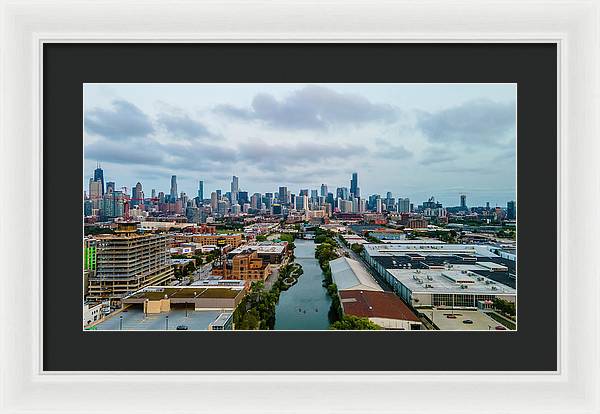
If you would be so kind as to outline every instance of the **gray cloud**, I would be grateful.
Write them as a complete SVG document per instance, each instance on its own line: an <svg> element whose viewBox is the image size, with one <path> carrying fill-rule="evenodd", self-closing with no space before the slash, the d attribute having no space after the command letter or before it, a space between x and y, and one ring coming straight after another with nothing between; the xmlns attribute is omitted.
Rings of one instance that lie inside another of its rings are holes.
<svg viewBox="0 0 600 414"><path fill-rule="evenodd" d="M160 113L157 118L158 124L163 126L168 132L174 136L182 136L186 138L210 137L214 135L208 130L208 128L201 123L191 118L186 114L180 114Z"/></svg>
<svg viewBox="0 0 600 414"><path fill-rule="evenodd" d="M406 159L412 157L413 153L401 145L394 145L385 140L376 137L375 142L377 149L374 154L376 156L380 158L391 159L397 160Z"/></svg>
<svg viewBox="0 0 600 414"><path fill-rule="evenodd" d="M470 101L454 107L433 113L422 112L418 114L417 126L431 141L440 142L447 142L458 141L470 144L503 145L508 139L515 138L509 134L514 134L516 123L515 102L502 103L486 99L479 99Z"/></svg>
<svg viewBox="0 0 600 414"><path fill-rule="evenodd" d="M431 147L426 150L424 156L419 161L421 165L431 165L435 164L448 162L457 160L458 156L445 146L440 147Z"/></svg>
<svg viewBox="0 0 600 414"><path fill-rule="evenodd" d="M230 105L220 105L216 107L215 111L233 118L262 121L273 127L288 129L327 129L330 125L347 124L356 125L367 122L378 121L389 122L395 120L398 115L396 108L387 104L376 104L359 95L340 93L321 86L307 86L292 93L281 101L269 94L257 94L254 98L250 108L241 108Z"/></svg>
<svg viewBox="0 0 600 414"><path fill-rule="evenodd" d="M113 100L111 103L111 109L97 108L86 109L85 114L85 130L91 133L103 136L110 139L120 139L127 138L144 137L154 132L154 128L149 117L135 105L125 100Z"/></svg>
<svg viewBox="0 0 600 414"><path fill-rule="evenodd" d="M242 161L258 163L274 166L303 164L315 168L311 163L321 162L328 159L342 159L367 153L367 149L364 146L352 145L327 144L315 142L298 142L287 144L269 144L260 139L252 139L238 145L238 159Z"/></svg>

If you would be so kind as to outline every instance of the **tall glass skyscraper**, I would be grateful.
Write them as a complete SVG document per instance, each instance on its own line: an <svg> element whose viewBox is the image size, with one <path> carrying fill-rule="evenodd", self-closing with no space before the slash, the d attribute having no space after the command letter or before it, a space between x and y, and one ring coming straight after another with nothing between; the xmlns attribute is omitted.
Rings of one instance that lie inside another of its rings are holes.
<svg viewBox="0 0 600 414"><path fill-rule="evenodd" d="M95 168L94 173L94 181L102 182L101 183L101 195L105 195L105 190L103 172L103 171L98 163L96 170Z"/></svg>
<svg viewBox="0 0 600 414"><path fill-rule="evenodd" d="M201 179L199 182L198 193L198 197L201 202L204 198L203 191L203 182Z"/></svg>
<svg viewBox="0 0 600 414"><path fill-rule="evenodd" d="M350 193L352 196L357 197L359 196L358 191L358 174L359 173L355 172L351 174L353 175L352 176L350 188Z"/></svg>
<svg viewBox="0 0 600 414"><path fill-rule="evenodd" d="M177 180L176 175L173 175L171 178L171 182L170 195L171 201L174 202L177 200Z"/></svg>

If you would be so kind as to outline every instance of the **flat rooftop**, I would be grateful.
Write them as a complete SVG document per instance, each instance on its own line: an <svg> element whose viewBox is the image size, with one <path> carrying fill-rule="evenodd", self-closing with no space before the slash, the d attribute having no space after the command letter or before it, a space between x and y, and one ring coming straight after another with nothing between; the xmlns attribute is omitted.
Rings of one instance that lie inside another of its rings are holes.
<svg viewBox="0 0 600 414"><path fill-rule="evenodd" d="M149 287L141 290L123 299L126 300L137 300L142 299L155 300L166 299L188 299L211 298L226 298L228 299L237 297L244 288L237 286L233 287L211 286L187 286L183 287Z"/></svg>
<svg viewBox="0 0 600 414"><path fill-rule="evenodd" d="M435 310L422 310L421 312L426 315L441 330L450 330L473 331L477 330L482 331L503 331L501 330L496 330L496 326L504 326L480 310L454 310L454 313L450 310L443 310L437 309ZM465 319L474 322L472 323L464 323Z"/></svg>
<svg viewBox="0 0 600 414"><path fill-rule="evenodd" d="M107 331L113 331L120 330L122 322L122 330L133 331L165 331L167 328L167 324L165 316L168 316L168 331L176 330L177 326L184 325L188 327L188 330L197 331L204 331L208 330L209 325L217 320L222 313L221 311L217 310L198 311L188 310L186 315L185 309L172 309L168 312L164 312L159 314L144 314L144 310L139 307L131 307L123 311L118 313L105 319L95 326L96 330Z"/></svg>
<svg viewBox="0 0 600 414"><path fill-rule="evenodd" d="M404 245L396 244L390 245L374 244L364 245L365 253L386 269L415 270L464 270L473 272L481 276L514 289L516 285L517 262L495 254L491 246L481 245L425 244Z"/></svg>
<svg viewBox="0 0 600 414"><path fill-rule="evenodd" d="M516 290L511 287L495 281L470 270L430 269L386 269L394 278L415 293L446 294L512 295L516 295Z"/></svg>

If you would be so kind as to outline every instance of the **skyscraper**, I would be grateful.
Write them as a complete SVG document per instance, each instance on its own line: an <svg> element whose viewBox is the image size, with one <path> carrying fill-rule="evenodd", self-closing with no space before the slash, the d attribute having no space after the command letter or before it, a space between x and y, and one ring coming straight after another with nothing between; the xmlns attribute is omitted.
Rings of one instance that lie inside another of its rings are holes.
<svg viewBox="0 0 600 414"><path fill-rule="evenodd" d="M97 167L94 171L94 181L97 181L101 183L101 194L99 195L104 195L105 193L104 179L103 172L102 168L101 168L99 163L98 162Z"/></svg>
<svg viewBox="0 0 600 414"><path fill-rule="evenodd" d="M213 211L216 211L217 207L217 203L218 201L217 196L217 192L212 192L211 195L211 207Z"/></svg>
<svg viewBox="0 0 600 414"><path fill-rule="evenodd" d="M507 219L512 220L516 219L516 205L515 201L508 201L507 204Z"/></svg>
<svg viewBox="0 0 600 414"><path fill-rule="evenodd" d="M198 194L198 198L201 202L204 198L203 191L203 181L201 180L199 181Z"/></svg>
<svg viewBox="0 0 600 414"><path fill-rule="evenodd" d="M462 194L460 196L460 206L462 209L466 209L467 208L466 203L466 195Z"/></svg>
<svg viewBox="0 0 600 414"><path fill-rule="evenodd" d="M105 195L106 193L110 193L114 191L115 191L116 185L115 187L115 182L107 182L106 185L106 190Z"/></svg>
<svg viewBox="0 0 600 414"><path fill-rule="evenodd" d="M398 198L398 212L404 213L409 212L410 212L410 202L409 198Z"/></svg>
<svg viewBox="0 0 600 414"><path fill-rule="evenodd" d="M175 202L175 201L177 198L177 180L176 175L173 175L171 178L171 183L170 194L171 202Z"/></svg>
<svg viewBox="0 0 600 414"><path fill-rule="evenodd" d="M286 204L287 202L288 195L288 191L287 187L279 187L279 203L282 204Z"/></svg>
<svg viewBox="0 0 600 414"><path fill-rule="evenodd" d="M235 205L238 201L239 185L239 180L237 176L233 176L232 178L231 187L231 203Z"/></svg>
<svg viewBox="0 0 600 414"><path fill-rule="evenodd" d="M321 196L323 197L327 197L328 192L328 188L326 184L321 184L320 193Z"/></svg>
<svg viewBox="0 0 600 414"><path fill-rule="evenodd" d="M132 188L132 201L131 206L136 206L143 203L144 196L143 192L142 185L140 182L136 182L138 183Z"/></svg>
<svg viewBox="0 0 600 414"><path fill-rule="evenodd" d="M359 196L359 194L357 194L358 186L358 174L357 172L353 172L352 175L350 187L350 192L351 196Z"/></svg>

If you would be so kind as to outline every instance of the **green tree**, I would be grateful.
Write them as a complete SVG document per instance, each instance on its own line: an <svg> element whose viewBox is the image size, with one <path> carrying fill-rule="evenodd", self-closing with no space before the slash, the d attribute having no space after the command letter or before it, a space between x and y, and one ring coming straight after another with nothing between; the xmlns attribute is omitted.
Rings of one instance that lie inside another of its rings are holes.
<svg viewBox="0 0 600 414"><path fill-rule="evenodd" d="M364 250L364 247L360 244L356 243L351 245L351 249L354 253L359 254Z"/></svg>
<svg viewBox="0 0 600 414"><path fill-rule="evenodd" d="M380 326L374 323L367 318L350 315L345 315L343 318L336 322L331 325L331 329L336 330L379 330L382 328Z"/></svg>

